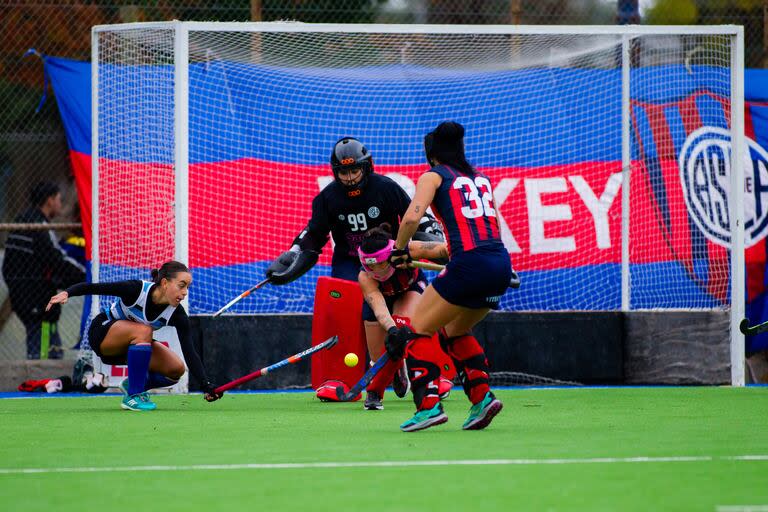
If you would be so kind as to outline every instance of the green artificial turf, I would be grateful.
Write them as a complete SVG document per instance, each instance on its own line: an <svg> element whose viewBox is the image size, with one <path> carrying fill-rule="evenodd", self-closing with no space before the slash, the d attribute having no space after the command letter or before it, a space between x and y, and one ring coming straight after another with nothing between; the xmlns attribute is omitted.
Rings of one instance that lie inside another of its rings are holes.
<svg viewBox="0 0 768 512"><path fill-rule="evenodd" d="M0 511L35 511L116 510L203 511L269 508L277 511L526 510L710 510L736 510L722 507L763 506L768 511L768 388L699 387L681 388L517 389L497 391L506 407L486 431L465 432L461 429L469 404L458 390L444 403L450 422L423 432L402 434L397 426L414 412L411 402L386 395L385 411L363 411L361 402L345 404L319 403L311 393L261 394L230 394L210 405L199 395L154 397L159 409L145 414L120 410L118 396L77 398L0 400ZM360 467L314 467L230 468L226 466L249 464L295 464L363 462ZM368 462L394 461L390 467L367 467ZM678 460L626 460L640 457L670 457ZM439 461L476 461L470 465L449 465ZM411 461L433 461L435 465L407 466ZM744 455L763 456L757 460L732 459ZM23 468L45 469L38 473L20 473Z"/></svg>

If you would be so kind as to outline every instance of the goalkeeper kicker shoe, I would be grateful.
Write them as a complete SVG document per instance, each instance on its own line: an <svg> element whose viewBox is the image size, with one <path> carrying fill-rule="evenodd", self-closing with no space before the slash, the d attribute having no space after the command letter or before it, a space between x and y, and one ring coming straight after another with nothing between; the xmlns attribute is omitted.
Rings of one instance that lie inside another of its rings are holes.
<svg viewBox="0 0 768 512"><path fill-rule="evenodd" d="M127 395L122 399L121 406L124 409L134 411L151 411L156 409L156 405L151 401L149 399L149 395L146 393L138 393L133 395Z"/></svg>
<svg viewBox="0 0 768 512"><path fill-rule="evenodd" d="M463 424L462 429L467 430L479 430L483 429L489 425L494 417L500 412L503 407L503 403L495 397L493 393L489 391L481 401L471 407L469 417Z"/></svg>
<svg viewBox="0 0 768 512"><path fill-rule="evenodd" d="M411 432L426 429L430 427L444 423L448 421L448 418L443 409L442 405L439 401L434 407L416 412L416 414L410 419L402 424L399 428L404 432Z"/></svg>

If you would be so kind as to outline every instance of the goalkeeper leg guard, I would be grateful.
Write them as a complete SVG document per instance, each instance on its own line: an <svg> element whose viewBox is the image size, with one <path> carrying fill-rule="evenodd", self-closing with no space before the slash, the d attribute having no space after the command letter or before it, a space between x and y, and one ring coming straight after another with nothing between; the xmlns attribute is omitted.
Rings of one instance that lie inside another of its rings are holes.
<svg viewBox="0 0 768 512"><path fill-rule="evenodd" d="M490 390L488 379L489 366L484 351L474 336L469 334L451 338L446 338L444 348L453 360L459 374L465 392L473 404L481 402Z"/></svg>
<svg viewBox="0 0 768 512"><path fill-rule="evenodd" d="M406 360L413 397L418 411L432 409L440 402L439 393L440 367L434 362L436 353L439 348L432 337L422 336L411 340L406 349Z"/></svg>

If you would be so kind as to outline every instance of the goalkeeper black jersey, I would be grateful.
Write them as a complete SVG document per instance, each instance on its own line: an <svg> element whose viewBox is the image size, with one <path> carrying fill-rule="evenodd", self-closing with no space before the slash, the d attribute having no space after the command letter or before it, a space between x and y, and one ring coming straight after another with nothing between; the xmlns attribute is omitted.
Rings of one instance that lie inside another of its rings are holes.
<svg viewBox="0 0 768 512"><path fill-rule="evenodd" d="M302 248L320 251L325 244L329 231L335 244L332 261L333 266L349 261L359 262L357 251L365 232L384 223L390 223L396 237L399 224L409 205L410 199L404 190L392 179L378 174L371 174L366 184L360 191L359 195L350 196L344 186L335 181L322 190L314 199L312 205L312 216L308 224L308 232L301 243Z"/></svg>

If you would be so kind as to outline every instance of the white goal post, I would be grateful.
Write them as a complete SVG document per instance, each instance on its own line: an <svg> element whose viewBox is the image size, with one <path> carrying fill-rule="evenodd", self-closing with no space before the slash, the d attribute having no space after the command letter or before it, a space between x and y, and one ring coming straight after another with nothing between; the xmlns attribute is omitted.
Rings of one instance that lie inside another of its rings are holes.
<svg viewBox="0 0 768 512"><path fill-rule="evenodd" d="M763 217L756 218L754 197L744 195L745 172L755 172L744 131L744 34L738 26L487 26L176 22L97 26L93 28L93 278L103 280L146 277L148 269L172 257L188 263L196 276L187 307L191 314L210 314L260 280L269 261L287 247L309 219L311 198L332 179L327 164L333 142L344 136L356 136L373 151L376 172L392 176L410 193L425 165L421 143L424 134L442 120L453 119L465 124L468 159L492 178L502 238L525 285L502 300L503 310L720 310L730 312L731 383L744 385L744 339L738 328L745 306L744 250L765 235ZM330 273L328 247L317 266L303 278L284 287L267 287L233 307L233 314L310 313L316 277Z"/></svg>

